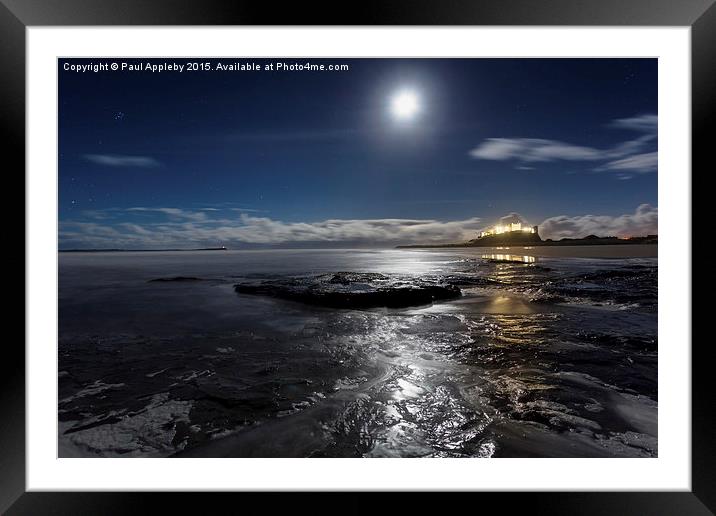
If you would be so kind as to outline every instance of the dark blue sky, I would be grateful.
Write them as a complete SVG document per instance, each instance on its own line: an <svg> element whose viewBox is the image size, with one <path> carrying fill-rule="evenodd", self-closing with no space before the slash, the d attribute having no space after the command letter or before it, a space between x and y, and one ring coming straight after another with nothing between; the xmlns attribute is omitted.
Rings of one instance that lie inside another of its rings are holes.
<svg viewBox="0 0 716 516"><path fill-rule="evenodd" d="M656 150L657 66L656 59L382 59L310 60L315 64L349 64L349 71L215 71L217 60L208 60L213 71L138 72L120 71L80 72L64 70L66 64L109 63L113 61L76 59L59 62L59 207L61 247L147 247L218 243L225 245L362 242L373 240L363 232L388 227L375 241L438 240L443 226L448 240L515 211L532 224L553 220L556 234L575 224L578 233L588 215L604 217L602 232L655 231L657 196ZM411 90L418 99L419 111L410 120L396 120L389 107L397 92ZM625 215L639 218L638 207L653 213L653 221L624 230L616 218ZM185 63L197 60L116 60L120 63ZM238 63L294 63L293 59L250 59ZM414 221L428 221L422 230L402 230L420 224Z"/></svg>

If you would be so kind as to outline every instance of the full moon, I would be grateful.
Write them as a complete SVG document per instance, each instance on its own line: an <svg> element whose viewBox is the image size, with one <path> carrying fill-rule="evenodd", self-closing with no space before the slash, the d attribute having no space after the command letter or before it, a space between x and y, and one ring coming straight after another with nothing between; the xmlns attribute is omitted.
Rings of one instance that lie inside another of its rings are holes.
<svg viewBox="0 0 716 516"><path fill-rule="evenodd" d="M408 120L414 117L419 112L419 100L417 95L411 91L400 91L393 97L391 105L391 111L394 117L400 120Z"/></svg>

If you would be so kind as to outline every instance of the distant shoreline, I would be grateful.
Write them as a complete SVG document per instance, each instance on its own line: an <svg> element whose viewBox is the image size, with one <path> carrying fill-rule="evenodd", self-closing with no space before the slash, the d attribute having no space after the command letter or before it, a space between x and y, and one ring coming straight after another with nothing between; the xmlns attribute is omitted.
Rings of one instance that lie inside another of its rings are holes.
<svg viewBox="0 0 716 516"><path fill-rule="evenodd" d="M123 249L119 248L97 249L59 249L58 252L63 253L91 253L114 252L180 252L203 251L227 251L226 247L221 247L219 248L203 248L181 249Z"/></svg>
<svg viewBox="0 0 716 516"><path fill-rule="evenodd" d="M636 237L629 239L621 239L614 237L598 237L590 236L590 237L575 239L566 238L556 241L549 240L523 241L506 239L486 238L459 243L431 244L420 244L400 245L395 247L398 249L421 248L488 248L504 246L509 247L519 247L523 246L534 247L586 246L625 245L658 245L658 238L655 236L641 237Z"/></svg>
<svg viewBox="0 0 716 516"><path fill-rule="evenodd" d="M392 247L385 247L385 249L429 249L452 248L484 248L507 247L559 247L582 246L609 246L658 245L658 239L654 237L637 237L629 239L621 239L614 237L591 237L579 239L563 239L556 241L498 241L494 239L482 239L459 243L425 244L405 244ZM156 249L127 249L117 248L95 249L59 249L58 253L141 253L178 252L219 251L250 251L293 250L344 249L363 249L358 247L304 248L272 248L228 249L224 247L218 248L198 248L184 249L178 248ZM366 249L373 249L376 247L369 247Z"/></svg>

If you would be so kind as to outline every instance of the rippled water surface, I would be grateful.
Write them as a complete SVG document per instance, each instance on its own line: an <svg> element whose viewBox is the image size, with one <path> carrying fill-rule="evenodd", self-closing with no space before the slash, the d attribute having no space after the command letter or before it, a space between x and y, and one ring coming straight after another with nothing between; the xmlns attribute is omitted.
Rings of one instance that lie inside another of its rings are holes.
<svg viewBox="0 0 716 516"><path fill-rule="evenodd" d="M657 455L657 265L655 246L602 247L593 251L550 248L411 250L234 251L129 253L61 253L59 301L59 443L61 456L442 457L647 457Z"/></svg>

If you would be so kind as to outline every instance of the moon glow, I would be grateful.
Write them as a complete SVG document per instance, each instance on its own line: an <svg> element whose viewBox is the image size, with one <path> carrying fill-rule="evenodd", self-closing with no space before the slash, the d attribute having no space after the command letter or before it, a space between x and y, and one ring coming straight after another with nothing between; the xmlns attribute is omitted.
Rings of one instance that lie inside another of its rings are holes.
<svg viewBox="0 0 716 516"><path fill-rule="evenodd" d="M392 99L391 104L391 112L394 117L399 120L409 120L415 117L420 110L419 99L415 92L407 90L399 91Z"/></svg>

